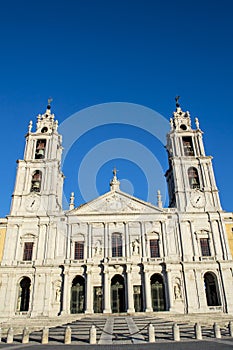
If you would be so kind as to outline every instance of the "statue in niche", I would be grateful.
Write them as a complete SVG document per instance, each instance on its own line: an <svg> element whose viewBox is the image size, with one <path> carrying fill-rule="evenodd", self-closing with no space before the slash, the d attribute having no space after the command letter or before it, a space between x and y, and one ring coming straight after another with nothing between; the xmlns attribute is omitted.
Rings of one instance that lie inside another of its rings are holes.
<svg viewBox="0 0 233 350"><path fill-rule="evenodd" d="M55 285L55 301L56 303L60 302L61 294L61 286L62 285L59 284Z"/></svg>
<svg viewBox="0 0 233 350"><path fill-rule="evenodd" d="M98 241L100 240L96 241L94 249L94 255L97 256L101 254L102 250L100 241Z"/></svg>
<svg viewBox="0 0 233 350"><path fill-rule="evenodd" d="M132 244L132 251L133 255L139 255L139 240L137 239L133 241Z"/></svg>
<svg viewBox="0 0 233 350"><path fill-rule="evenodd" d="M181 288L180 283L177 279L176 282L174 285L174 294L175 300L181 299L182 297L181 292Z"/></svg>

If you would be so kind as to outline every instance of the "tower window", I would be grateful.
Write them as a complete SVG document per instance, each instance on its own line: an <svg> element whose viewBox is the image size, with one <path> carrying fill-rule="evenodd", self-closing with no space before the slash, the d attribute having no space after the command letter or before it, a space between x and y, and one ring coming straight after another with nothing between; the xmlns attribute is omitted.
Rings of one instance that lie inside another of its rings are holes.
<svg viewBox="0 0 233 350"><path fill-rule="evenodd" d="M113 233L112 236L112 257L122 257L122 237L120 233Z"/></svg>
<svg viewBox="0 0 233 350"><path fill-rule="evenodd" d="M35 155L35 159L44 159L45 155L46 140L44 139L39 139L41 140L37 140L36 149Z"/></svg>
<svg viewBox="0 0 233 350"><path fill-rule="evenodd" d="M192 138L189 136L185 137L182 137L183 146L184 150L184 155L187 156L192 156L194 155L194 151L193 147Z"/></svg>
<svg viewBox="0 0 233 350"><path fill-rule="evenodd" d="M82 242L76 241L75 244L74 255L74 259L77 260L82 260L84 257L84 242Z"/></svg>
<svg viewBox="0 0 233 350"><path fill-rule="evenodd" d="M32 176L31 187L31 192L40 192L41 186L42 175L41 171L37 170L36 170Z"/></svg>
<svg viewBox="0 0 233 350"><path fill-rule="evenodd" d="M180 129L185 131L186 129L187 131L187 126L185 124L181 124L180 127Z"/></svg>
<svg viewBox="0 0 233 350"><path fill-rule="evenodd" d="M159 246L159 240L157 239L151 239L150 242L150 254L151 258L155 258L160 257Z"/></svg>
<svg viewBox="0 0 233 350"><path fill-rule="evenodd" d="M197 169L193 167L192 167L188 169L188 175L190 187L192 189L199 189L200 187L200 183Z"/></svg>
<svg viewBox="0 0 233 350"><path fill-rule="evenodd" d="M30 261L32 260L33 246L33 242L25 242L24 245L23 257L23 261Z"/></svg>
<svg viewBox="0 0 233 350"><path fill-rule="evenodd" d="M201 238L200 241L201 252L202 256L209 256L211 255L210 250L208 238Z"/></svg>

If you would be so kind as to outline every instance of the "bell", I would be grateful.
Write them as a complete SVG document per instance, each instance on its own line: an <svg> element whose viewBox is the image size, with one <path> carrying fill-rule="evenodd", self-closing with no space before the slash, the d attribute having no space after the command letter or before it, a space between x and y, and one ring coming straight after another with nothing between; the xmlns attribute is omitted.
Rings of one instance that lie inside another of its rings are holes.
<svg viewBox="0 0 233 350"><path fill-rule="evenodd" d="M41 155L44 156L44 149L40 149L37 151L37 155Z"/></svg>
<svg viewBox="0 0 233 350"><path fill-rule="evenodd" d="M35 181L33 184L33 188L38 189L40 188L40 182L39 181Z"/></svg>

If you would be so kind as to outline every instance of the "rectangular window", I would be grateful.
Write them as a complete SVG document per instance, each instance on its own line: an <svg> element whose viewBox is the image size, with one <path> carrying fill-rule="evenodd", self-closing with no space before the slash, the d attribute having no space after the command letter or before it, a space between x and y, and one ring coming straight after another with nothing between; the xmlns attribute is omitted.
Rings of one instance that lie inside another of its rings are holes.
<svg viewBox="0 0 233 350"><path fill-rule="evenodd" d="M24 245L23 257L23 261L30 261L32 260L33 246L33 242L25 242Z"/></svg>
<svg viewBox="0 0 233 350"><path fill-rule="evenodd" d="M76 260L80 260L84 259L84 243L82 242L75 242L74 258Z"/></svg>
<svg viewBox="0 0 233 350"><path fill-rule="evenodd" d="M122 239L121 234L113 234L112 237L112 257L122 257Z"/></svg>
<svg viewBox="0 0 233 350"><path fill-rule="evenodd" d="M159 246L159 240L157 239L153 239L151 240L150 241L150 254L151 258L155 258L160 257Z"/></svg>
<svg viewBox="0 0 233 350"><path fill-rule="evenodd" d="M211 254L210 255L210 250L209 245L208 238L201 238L200 240L201 252L202 256L210 256Z"/></svg>

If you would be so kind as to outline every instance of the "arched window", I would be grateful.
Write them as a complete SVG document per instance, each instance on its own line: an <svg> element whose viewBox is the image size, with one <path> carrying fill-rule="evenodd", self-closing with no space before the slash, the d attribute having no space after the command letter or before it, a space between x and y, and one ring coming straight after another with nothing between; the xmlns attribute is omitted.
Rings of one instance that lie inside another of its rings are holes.
<svg viewBox="0 0 233 350"><path fill-rule="evenodd" d="M40 192L41 188L42 172L38 170L37 170L33 173L32 177L31 186L31 192Z"/></svg>
<svg viewBox="0 0 233 350"><path fill-rule="evenodd" d="M30 294L31 281L30 278L26 277L24 277L21 281L19 285L18 302L17 306L17 310L21 312L26 312L29 310Z"/></svg>
<svg viewBox="0 0 233 350"><path fill-rule="evenodd" d="M208 272L204 274L204 283L206 295L207 305L210 306L217 306L221 305L219 295L218 287L217 283L217 279L214 273Z"/></svg>
<svg viewBox="0 0 233 350"><path fill-rule="evenodd" d="M193 167L190 167L188 170L188 177L191 190L192 189L199 189L200 187L200 183L197 169Z"/></svg>
<svg viewBox="0 0 233 350"><path fill-rule="evenodd" d="M165 294L164 285L162 276L158 274L154 274L151 278L151 293L152 305L153 311L163 311L166 309Z"/></svg>
<svg viewBox="0 0 233 350"><path fill-rule="evenodd" d="M84 313L85 305L85 281L83 277L81 276L76 276L73 280L71 290L71 301L70 310L71 314L82 313Z"/></svg>
<svg viewBox="0 0 233 350"><path fill-rule="evenodd" d="M112 236L112 257L122 257L122 235L119 233L113 233Z"/></svg>

